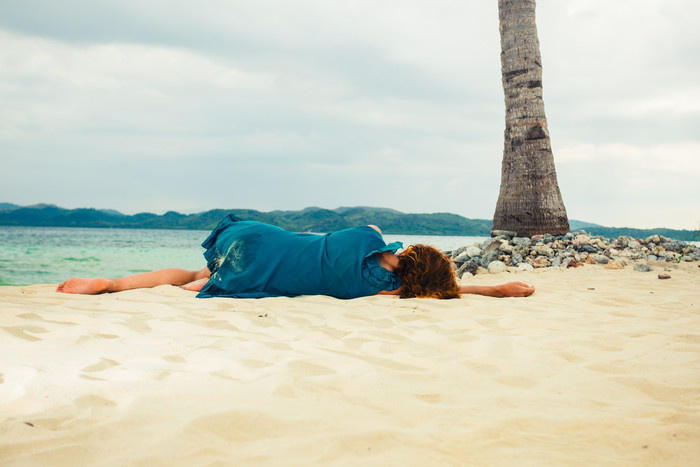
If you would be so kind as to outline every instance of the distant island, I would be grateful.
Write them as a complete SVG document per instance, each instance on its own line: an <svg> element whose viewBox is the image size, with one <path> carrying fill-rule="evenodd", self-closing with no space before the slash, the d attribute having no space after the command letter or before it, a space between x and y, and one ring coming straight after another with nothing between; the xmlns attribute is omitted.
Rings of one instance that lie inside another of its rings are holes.
<svg viewBox="0 0 700 467"><path fill-rule="evenodd" d="M147 213L127 215L114 210L89 208L67 209L49 204L24 206L8 203L0 203L0 225L7 226L74 227L156 229L212 230L225 215L232 214L244 219L259 221L279 226L290 231L307 232L329 232L359 225L375 224L380 226L385 234L395 234L469 236L490 236L492 220L472 219L449 213L409 214L386 208L366 207L342 207L335 209L311 207L298 211L276 211L264 212L248 209L218 209L192 214L186 214L170 211L162 215ZM580 221L570 220L571 231L583 229L590 234L614 238L624 234L638 239L657 234L673 239L687 241L697 240L698 232L663 228L651 229L642 229L607 227Z"/></svg>

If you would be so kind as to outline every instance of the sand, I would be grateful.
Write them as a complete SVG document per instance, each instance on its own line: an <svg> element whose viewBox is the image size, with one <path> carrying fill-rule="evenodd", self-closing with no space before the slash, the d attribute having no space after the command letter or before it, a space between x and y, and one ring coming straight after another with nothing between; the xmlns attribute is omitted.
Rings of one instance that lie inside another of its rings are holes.
<svg viewBox="0 0 700 467"><path fill-rule="evenodd" d="M521 279L538 287L533 297L499 299L475 296L449 301L410 299L380 296L344 301L323 297L276 298L255 300L195 299L194 293L168 286L97 296L74 296L54 293L55 285L0 287L0 462L3 466L242 465L698 465L700 454L700 270L697 264L672 265L668 281L656 278L668 265L655 264L653 273L608 269L597 266L475 276L469 283L492 284Z"/></svg>

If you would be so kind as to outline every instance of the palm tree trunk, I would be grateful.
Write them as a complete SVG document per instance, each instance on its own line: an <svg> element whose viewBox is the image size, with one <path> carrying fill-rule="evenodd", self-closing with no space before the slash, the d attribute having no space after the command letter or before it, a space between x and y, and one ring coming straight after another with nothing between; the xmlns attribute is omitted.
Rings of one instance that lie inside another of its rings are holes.
<svg viewBox="0 0 700 467"><path fill-rule="evenodd" d="M506 111L506 122L500 191L493 222L493 230L514 230L520 237L548 233L554 235L565 234L569 229L568 218L558 185L542 96L542 68L535 19L535 0L498 0L501 44L502 83L504 91Z"/></svg>

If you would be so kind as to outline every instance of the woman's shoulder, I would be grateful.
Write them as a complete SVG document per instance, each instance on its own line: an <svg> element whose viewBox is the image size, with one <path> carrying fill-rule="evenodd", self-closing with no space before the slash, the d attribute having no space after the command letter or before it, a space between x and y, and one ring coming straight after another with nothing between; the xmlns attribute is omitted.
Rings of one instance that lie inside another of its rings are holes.
<svg viewBox="0 0 700 467"><path fill-rule="evenodd" d="M370 224L366 226L369 227L375 230L381 235L382 235L382 231L381 230L377 225Z"/></svg>

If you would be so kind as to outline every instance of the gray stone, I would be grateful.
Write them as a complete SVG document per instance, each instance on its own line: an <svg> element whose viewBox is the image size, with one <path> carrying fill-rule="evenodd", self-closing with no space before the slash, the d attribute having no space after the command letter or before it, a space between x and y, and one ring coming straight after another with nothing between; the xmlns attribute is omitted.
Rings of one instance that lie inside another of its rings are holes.
<svg viewBox="0 0 700 467"><path fill-rule="evenodd" d="M534 269L532 265L522 262L524 263L519 263L516 270L524 272L525 271L531 271Z"/></svg>
<svg viewBox="0 0 700 467"><path fill-rule="evenodd" d="M500 244L501 246L501 241L495 240L488 245L484 249L481 254L481 266L487 267L490 263L498 258L499 250Z"/></svg>
<svg viewBox="0 0 700 467"><path fill-rule="evenodd" d="M603 255L597 254L590 255L596 263L599 264L608 264L609 260L609 258Z"/></svg>
<svg viewBox="0 0 700 467"><path fill-rule="evenodd" d="M459 276L463 275L466 272L472 274L476 274L479 264L473 261L468 261L461 266L458 271L457 274Z"/></svg>
<svg viewBox="0 0 700 467"><path fill-rule="evenodd" d="M577 251L589 253L596 253L600 250L598 248L590 244L585 243L581 243L577 245L576 244L575 248Z"/></svg>
<svg viewBox="0 0 700 467"><path fill-rule="evenodd" d="M521 263L522 263L523 259L522 255L516 252L513 252L512 256L511 254L511 261L512 265L517 265Z"/></svg>
<svg viewBox="0 0 700 467"><path fill-rule="evenodd" d="M628 245L631 240L632 242L632 238L628 236L619 236L615 244L622 248L626 248Z"/></svg>
<svg viewBox="0 0 700 467"><path fill-rule="evenodd" d="M534 251L539 255L546 256L550 258L554 256L554 250L551 248L543 244L538 244L540 245L536 245Z"/></svg>
<svg viewBox="0 0 700 467"><path fill-rule="evenodd" d="M505 271L506 269L506 265L501 261L492 261L488 266L488 272L491 274L497 274Z"/></svg>
<svg viewBox="0 0 700 467"><path fill-rule="evenodd" d="M471 247L467 247L466 252L469 256L470 257L479 257L481 254L481 249L478 249L480 248L473 246L469 246Z"/></svg>
<svg viewBox="0 0 700 467"><path fill-rule="evenodd" d="M466 251L461 253L455 258L454 257L454 262L457 262L462 263L467 261L470 257L470 256Z"/></svg>
<svg viewBox="0 0 700 467"><path fill-rule="evenodd" d="M451 252L449 256L453 257L454 258L458 257L460 254L467 250L468 247L466 246L462 246Z"/></svg>
<svg viewBox="0 0 700 467"><path fill-rule="evenodd" d="M652 271L652 268L649 266L645 264L641 263L637 263L635 264L634 264L633 268L635 271L644 272L648 272Z"/></svg>
<svg viewBox="0 0 700 467"><path fill-rule="evenodd" d="M525 248L529 248L532 243L532 242L529 238L523 237L516 237L512 239L512 243L517 246L520 246Z"/></svg>
<svg viewBox="0 0 700 467"><path fill-rule="evenodd" d="M664 245L664 246L666 250L678 253L683 253L685 248L689 245L687 243L675 240L672 240Z"/></svg>

